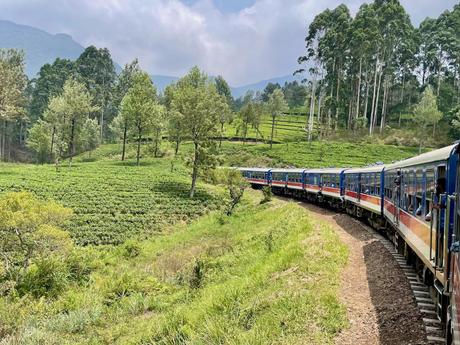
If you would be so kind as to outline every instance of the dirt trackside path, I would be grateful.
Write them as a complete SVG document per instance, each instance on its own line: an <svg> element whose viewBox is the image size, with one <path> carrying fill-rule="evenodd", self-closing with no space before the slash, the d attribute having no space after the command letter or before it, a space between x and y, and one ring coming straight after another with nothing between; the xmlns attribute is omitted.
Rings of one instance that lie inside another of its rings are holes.
<svg viewBox="0 0 460 345"><path fill-rule="evenodd" d="M425 329L409 283L401 270L391 255L380 242L375 239L365 228L349 216L333 212L308 203L299 203L311 213L313 222L319 221L328 223L336 230L341 240L348 246L350 251L348 264L342 272L341 281L340 299L346 306L350 327L342 331L336 339L336 345L368 345L372 344L389 345L407 344L418 345L427 343Z"/></svg>

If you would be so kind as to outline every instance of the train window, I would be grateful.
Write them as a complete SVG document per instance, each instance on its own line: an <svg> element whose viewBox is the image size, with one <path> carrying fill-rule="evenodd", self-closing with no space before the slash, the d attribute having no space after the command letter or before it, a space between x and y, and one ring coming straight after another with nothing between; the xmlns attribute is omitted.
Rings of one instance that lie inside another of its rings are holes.
<svg viewBox="0 0 460 345"><path fill-rule="evenodd" d="M380 195L381 193L381 177L380 173L376 173L375 176L375 195Z"/></svg>

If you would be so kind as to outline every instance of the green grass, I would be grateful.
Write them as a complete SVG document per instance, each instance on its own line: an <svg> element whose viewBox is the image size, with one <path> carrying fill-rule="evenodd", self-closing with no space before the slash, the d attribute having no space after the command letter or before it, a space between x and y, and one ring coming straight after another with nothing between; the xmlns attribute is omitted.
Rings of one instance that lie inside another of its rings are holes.
<svg viewBox="0 0 460 345"><path fill-rule="evenodd" d="M140 243L140 255L134 258L128 258L124 245L110 251L93 248L78 248L94 268L86 284L73 284L55 300L37 300L27 297L0 298L0 335L6 337L5 344L95 344L332 344L336 334L347 325L344 306L339 303L337 296L340 272L347 259L348 251L331 228L317 223L312 224L306 211L296 204L276 201L259 206L261 195L253 191L246 193L245 202L233 216L223 218L217 213L207 215L188 226L178 226L173 231Z"/></svg>
<svg viewBox="0 0 460 345"><path fill-rule="evenodd" d="M226 164L233 166L239 166L296 167L309 168L332 167L354 167L365 166L373 163L380 162L389 163L414 156L418 154L418 148L376 144L330 142L294 143L274 144L272 149L266 144L240 143L224 142L222 145L222 156Z"/></svg>
<svg viewBox="0 0 460 345"><path fill-rule="evenodd" d="M144 159L140 167L135 166L134 161L103 160L87 163L77 162L87 158L81 156L70 170L64 163L60 172L56 172L53 165L0 164L0 192L20 191L24 190L32 192L42 198L53 199L76 212L68 229L78 244L118 244L134 236L147 236L161 232L165 228L179 221L188 221L206 213L209 209L215 209L220 197L215 189L200 184L196 198L191 200L188 196L190 181L188 170L177 162L171 174L171 161L167 159ZM94 155L94 159L104 157L109 158L116 153L117 145L102 146Z"/></svg>
<svg viewBox="0 0 460 345"><path fill-rule="evenodd" d="M297 115L286 115L276 119L274 134L274 141L284 142L285 141L298 141L306 139L305 129L306 117ZM263 138L252 128L248 129L247 138L255 138L269 140L271 135L272 118L268 115L264 115L262 118L261 124L259 129L262 134ZM242 133L238 133L237 128L237 121L225 127L225 136L230 137L242 137Z"/></svg>

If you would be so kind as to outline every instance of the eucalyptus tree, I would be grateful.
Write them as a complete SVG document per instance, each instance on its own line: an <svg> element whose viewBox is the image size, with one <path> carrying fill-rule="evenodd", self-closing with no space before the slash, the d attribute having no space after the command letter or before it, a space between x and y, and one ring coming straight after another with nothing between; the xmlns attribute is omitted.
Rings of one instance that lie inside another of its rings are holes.
<svg viewBox="0 0 460 345"><path fill-rule="evenodd" d="M134 59L131 63L125 65L123 69L118 77L115 88L114 95L114 106L117 108L118 112L117 118L113 120L114 124L110 127L116 131L119 130L119 135L122 139L122 155L121 160L124 161L126 154L126 147L129 127L128 118L124 117L121 111L121 104L122 100L129 90L133 83L133 76L140 71L138 60Z"/></svg>
<svg viewBox="0 0 460 345"><path fill-rule="evenodd" d="M123 117L127 120L131 130L136 137L137 143L137 147L136 162L139 167L140 163L141 144L144 136L150 133L155 123L163 114L163 107L158 103L156 89L149 75L146 72L140 71L134 74L132 81L132 85L123 99L121 103L121 112Z"/></svg>
<svg viewBox="0 0 460 345"><path fill-rule="evenodd" d="M72 158L76 153L77 145L81 145L82 139L84 132L84 126L91 113L98 111L98 107L94 106L92 97L86 88L85 85L72 78L66 81L64 85L62 94L51 99L48 108L48 113L55 115L49 117L55 121L54 126L56 129L56 138L60 155L66 154L69 159L69 168L72 164ZM65 152L65 145L67 147Z"/></svg>
<svg viewBox="0 0 460 345"><path fill-rule="evenodd" d="M53 97L62 93L64 84L70 77L75 76L75 64L72 60L58 58L51 64L46 64L42 66L38 74L37 78L33 79L33 88L29 110L30 119L32 123L43 117L44 113L48 106L49 100Z"/></svg>
<svg viewBox="0 0 460 345"><path fill-rule="evenodd" d="M218 133L218 127L219 125L218 116L223 100L219 94L214 83L209 83L207 76L195 66L187 75L180 79L172 90L171 110L182 115L182 123L183 135L191 140L193 144L193 156L191 160L192 170L192 181L190 191L190 198L195 195L196 187L196 183L200 170L215 165L215 147L213 139Z"/></svg>
<svg viewBox="0 0 460 345"><path fill-rule="evenodd" d="M420 150L421 151L422 145L427 136L428 127L432 125L433 131L433 137L435 133L436 125L442 118L442 113L438 109L436 97L431 86L428 86L423 93L420 102L416 106L414 110L414 119L417 125L417 132L419 140Z"/></svg>
<svg viewBox="0 0 460 345"><path fill-rule="evenodd" d="M110 109L110 105L113 99L113 93L116 77L115 67L109 51L107 48L103 48L99 49L93 46L90 46L84 51L76 61L76 69L81 79L84 83L92 96L94 104L99 110L99 115L100 137L102 143L103 141L106 118Z"/></svg>
<svg viewBox="0 0 460 345"><path fill-rule="evenodd" d="M219 147L221 147L222 141L224 134L224 127L226 123L230 123L233 119L234 115L232 111L234 100L229 86L225 79L221 76L219 76L215 79L216 89L219 94L223 98L224 102L221 103L222 108L219 112L220 133L219 143Z"/></svg>
<svg viewBox="0 0 460 345"><path fill-rule="evenodd" d="M22 122L26 117L26 104L25 91L27 84L27 78L25 74L24 52L13 49L0 49L0 158L5 160L8 155L6 149L8 146L8 154L10 150L13 133L12 126L18 121Z"/></svg>
<svg viewBox="0 0 460 345"><path fill-rule="evenodd" d="M284 98L284 95L281 89L275 89L270 96L268 101L267 108L270 114L272 122L271 125L270 148L272 149L274 133L275 122L278 117L283 115L288 109L288 106Z"/></svg>

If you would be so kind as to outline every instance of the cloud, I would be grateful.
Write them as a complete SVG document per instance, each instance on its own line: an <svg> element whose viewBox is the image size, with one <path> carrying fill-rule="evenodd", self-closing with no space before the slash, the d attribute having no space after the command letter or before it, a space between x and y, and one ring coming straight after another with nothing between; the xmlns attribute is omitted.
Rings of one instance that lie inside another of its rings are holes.
<svg viewBox="0 0 460 345"><path fill-rule="evenodd" d="M115 60L121 64L127 63L138 56L142 66L153 74L182 75L193 65L198 65L212 75L222 74L232 85L239 85L291 73L297 68L296 58L303 53L304 38L308 24L318 13L327 7L336 7L340 2L335 0L256 0L253 4L238 11L223 12L212 0L201 0L182 2L177 0L2 0L0 4L0 16L5 19L41 28L52 33L64 32L71 35L84 46L93 44L110 48ZM444 7L452 7L456 0L447 0L441 5L434 5L432 0L420 0L415 7L412 0L405 0L411 13L415 14L418 23L423 15L437 16ZM363 1L345 0L347 4L354 13Z"/></svg>

